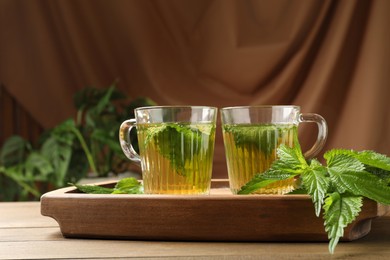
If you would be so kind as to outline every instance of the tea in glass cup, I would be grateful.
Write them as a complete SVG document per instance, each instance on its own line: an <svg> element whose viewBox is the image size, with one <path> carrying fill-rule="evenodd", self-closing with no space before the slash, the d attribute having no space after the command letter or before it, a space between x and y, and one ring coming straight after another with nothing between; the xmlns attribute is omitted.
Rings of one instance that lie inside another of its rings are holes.
<svg viewBox="0 0 390 260"><path fill-rule="evenodd" d="M215 137L216 119L217 109L212 107L176 106L158 106L154 107L145 107L135 109L135 119L126 120L120 127L120 141L122 149L129 159L141 164L144 192L150 194L208 194L210 189L211 182ZM137 132L139 151L139 156L136 152L133 147L129 136L130 132L133 127L137 127Z"/></svg>
<svg viewBox="0 0 390 260"><path fill-rule="evenodd" d="M317 122L319 130L317 141L311 149L305 153L305 158L311 158L317 154L322 148L325 142L327 134L327 126L325 120L320 116L316 114L301 114L299 106L249 106L245 107L230 107L221 109L223 135L230 187L231 191L235 194L248 182L257 174L266 171L277 158L277 149L281 144L291 147L298 143L298 125L302 122ZM266 194L285 194L295 189L297 184L294 179L289 179L276 182L258 190L257 193Z"/></svg>

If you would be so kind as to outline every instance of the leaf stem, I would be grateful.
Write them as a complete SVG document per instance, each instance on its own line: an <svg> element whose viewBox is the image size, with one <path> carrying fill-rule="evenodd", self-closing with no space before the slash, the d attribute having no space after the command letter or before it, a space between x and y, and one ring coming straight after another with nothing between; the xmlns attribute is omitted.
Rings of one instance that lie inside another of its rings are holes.
<svg viewBox="0 0 390 260"><path fill-rule="evenodd" d="M10 175L4 167L0 167L0 172L1 172L8 177L13 180L20 186L22 187L37 198L39 198L41 196L40 192L32 187L26 183L22 181L17 178L15 178L11 173Z"/></svg>
<svg viewBox="0 0 390 260"><path fill-rule="evenodd" d="M91 153L85 141L85 140L80 132L77 128L73 127L72 126L71 130L76 136L78 139L85 153L89 164L91 169L94 173L98 173L97 172L96 166Z"/></svg>
<svg viewBox="0 0 390 260"><path fill-rule="evenodd" d="M81 109L77 111L76 121L76 125L79 126L83 123L82 122L83 110Z"/></svg>

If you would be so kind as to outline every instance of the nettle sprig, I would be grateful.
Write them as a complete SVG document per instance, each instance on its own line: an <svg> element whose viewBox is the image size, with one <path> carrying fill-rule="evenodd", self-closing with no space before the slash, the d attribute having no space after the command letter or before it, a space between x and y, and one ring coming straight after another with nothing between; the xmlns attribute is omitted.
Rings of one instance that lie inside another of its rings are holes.
<svg viewBox="0 0 390 260"><path fill-rule="evenodd" d="M332 255L339 240L343 235L345 227L355 220L361 210L363 203L363 197L373 200L379 203L390 205L390 158L384 155L371 151L365 151L359 152L351 150L334 149L329 151L324 154L324 159L327 161L325 166L315 159L306 161L299 146L292 148L282 145L277 150L278 158L267 171L261 174L257 174L252 180L242 187L238 194L246 194L255 193L257 190L277 181L293 178L299 179L301 185L300 190L309 195L313 202L316 216L319 217L323 209L324 226L329 238L329 250Z"/></svg>
<svg viewBox="0 0 390 260"><path fill-rule="evenodd" d="M69 184L74 186L80 191L84 193L93 194L143 194L144 192L142 183L133 177L127 177L129 178L124 178L120 180L116 183L115 187L111 188L104 187L97 185L91 185L85 184L83 185L79 184L75 184L69 183Z"/></svg>

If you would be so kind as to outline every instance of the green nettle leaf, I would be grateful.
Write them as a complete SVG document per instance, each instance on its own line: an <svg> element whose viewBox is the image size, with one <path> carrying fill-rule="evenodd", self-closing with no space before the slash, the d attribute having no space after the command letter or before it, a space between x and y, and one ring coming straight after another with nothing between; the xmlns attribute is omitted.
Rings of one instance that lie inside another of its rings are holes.
<svg viewBox="0 0 390 260"><path fill-rule="evenodd" d="M330 172L336 172L340 173L347 172L361 172L365 170L364 164L354 157L350 155L344 154L337 154L327 153L323 156L327 161L328 168Z"/></svg>
<svg viewBox="0 0 390 260"><path fill-rule="evenodd" d="M356 152L352 150L342 149L333 149L324 153L324 157L328 162L329 160L329 159L336 156L341 155L355 156L356 154Z"/></svg>
<svg viewBox="0 0 390 260"><path fill-rule="evenodd" d="M157 127L151 127L147 129L145 141L145 146L153 145L157 145L160 154L169 160L171 165L179 175L186 175L185 168L186 162L190 162L193 160L192 156L187 156L192 154L196 155L200 153L203 149L207 149L208 144L203 141L210 138L207 136L214 134L216 128L212 125L204 125L201 127L192 127L186 124L171 123L167 123ZM180 146L180 150L176 148Z"/></svg>
<svg viewBox="0 0 390 260"><path fill-rule="evenodd" d="M141 183L136 179L133 177L127 177L129 178L124 178L117 182L117 183L114 188L108 188L96 185L85 185L75 184L69 183L74 186L79 190L85 193L94 194L143 194L143 187Z"/></svg>
<svg viewBox="0 0 390 260"><path fill-rule="evenodd" d="M141 183L136 179L132 177L128 177L130 178L126 178L122 179L117 183L113 192L113 194L142 194L143 192L143 187Z"/></svg>
<svg viewBox="0 0 390 260"><path fill-rule="evenodd" d="M87 185L71 184L73 185L79 190L85 193L92 194L110 194L115 190L112 188L106 188L101 186L95 185Z"/></svg>
<svg viewBox="0 0 390 260"><path fill-rule="evenodd" d="M248 194L253 193L262 188L277 181L292 178L298 175L303 173L308 166L299 148L291 148L281 144L277 151L279 159L274 161L270 168L263 173L258 174L250 181L243 186L237 194Z"/></svg>
<svg viewBox="0 0 390 260"><path fill-rule="evenodd" d="M337 183L337 187L339 191L347 191L355 195L363 196L376 201L380 203L390 204L390 188L385 181L374 175L368 172L344 172L342 173L334 171L329 171L331 180L333 183Z"/></svg>
<svg viewBox="0 0 390 260"><path fill-rule="evenodd" d="M347 191L353 194L363 196L381 203L390 204L390 187L388 187L387 182L377 176L366 171L365 170L365 165L352 155L342 154L332 154L332 156L327 157L328 163L328 169L331 180L335 185L337 189L340 193ZM375 164L375 162L372 158L370 163Z"/></svg>
<svg viewBox="0 0 390 260"><path fill-rule="evenodd" d="M353 221L360 211L362 206L362 198L365 197L384 204L390 205L390 157L370 151L357 152L352 150L334 149L325 153L324 157L327 162L327 167L323 166L320 162L315 159L311 160L310 165L307 164L300 150L298 142L295 148L280 146L277 151L279 159L274 162L269 169L262 174L257 174L252 180L242 187L238 194L248 194L253 193L257 190L264 187L273 182L295 176L299 176L303 187L288 194L300 194L304 191L311 196L315 209L316 215L319 216L322 207L324 210L325 229L330 240L329 245L329 251L333 253L338 242L339 238L343 236L344 228Z"/></svg>
<svg viewBox="0 0 390 260"><path fill-rule="evenodd" d="M390 157L388 157L382 154L377 153L373 151L364 151L357 153L356 158L365 165L381 169L388 171L390 171Z"/></svg>
<svg viewBox="0 0 390 260"><path fill-rule="evenodd" d="M356 158L359 162L363 164L367 167L368 166L374 168L382 169L386 171L390 171L390 157L388 157L382 154L374 152L375 151L365 151L357 152L352 150L334 149L325 153L324 157L327 161L331 160L332 157L336 157L340 155L343 155Z"/></svg>
<svg viewBox="0 0 390 260"><path fill-rule="evenodd" d="M333 253L337 244L339 240L344 234L344 228L354 220L361 210L362 204L362 197L358 196L354 196L342 195L336 192L331 194L325 199L324 210L325 230L328 234L328 238L330 239L329 246L329 251Z"/></svg>
<svg viewBox="0 0 390 260"><path fill-rule="evenodd" d="M278 158L279 159L275 160L269 169L263 173L263 178L268 179L276 179L281 180L289 178L297 175L303 173L308 166L302 154L298 148L291 148L282 144L277 150Z"/></svg>
<svg viewBox="0 0 390 260"><path fill-rule="evenodd" d="M295 195L299 194L300 195L304 194L308 194L307 190L304 188L298 188L286 194L287 195Z"/></svg>
<svg viewBox="0 0 390 260"><path fill-rule="evenodd" d="M260 174L264 179L269 180L284 180L295 176L301 173L303 171L300 169L296 169L298 170L286 168L286 164L282 161L278 160L274 162L273 167L270 168L261 174Z"/></svg>
<svg viewBox="0 0 390 260"><path fill-rule="evenodd" d="M329 177L327 177L327 171L325 167L321 165L322 164L313 158L310 165L302 175L302 179L304 187L306 188L307 192L311 197L314 204L316 216L320 215L321 210L330 182Z"/></svg>
<svg viewBox="0 0 390 260"><path fill-rule="evenodd" d="M279 181L279 179L265 179L263 176L263 174L256 174L252 180L247 183L239 190L237 194L249 194L253 193L262 188L266 187L266 186L275 182Z"/></svg>
<svg viewBox="0 0 390 260"><path fill-rule="evenodd" d="M277 150L278 159L280 162L280 164L284 164L284 169L286 170L291 169L295 171L301 171L307 167L308 167L308 165L299 147L296 147L292 148L282 144Z"/></svg>
<svg viewBox="0 0 390 260"><path fill-rule="evenodd" d="M139 181L136 179L131 177L129 178L125 178L118 181L115 187L115 188L119 189L123 189L132 188L136 186L140 186L141 185Z"/></svg>
<svg viewBox="0 0 390 260"><path fill-rule="evenodd" d="M383 180L388 184L386 185L390 185L390 171L387 171L382 169L369 166L366 166L366 171L374 175Z"/></svg>
<svg viewBox="0 0 390 260"><path fill-rule="evenodd" d="M243 124L241 125L224 125L223 131L227 133L231 133L234 137L234 141L237 147L247 146L251 144L255 144L255 149L262 151L266 155L272 154L274 150L277 145L279 138L285 134L283 133L291 130L290 126L286 127L278 126L272 124L266 125L251 125ZM294 125L293 128L297 128Z"/></svg>

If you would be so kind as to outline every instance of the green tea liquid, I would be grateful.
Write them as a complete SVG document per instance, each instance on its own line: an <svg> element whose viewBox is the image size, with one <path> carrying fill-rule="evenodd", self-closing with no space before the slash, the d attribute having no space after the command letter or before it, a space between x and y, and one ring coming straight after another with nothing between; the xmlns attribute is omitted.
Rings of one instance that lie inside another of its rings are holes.
<svg viewBox="0 0 390 260"><path fill-rule="evenodd" d="M154 194L209 194L212 171L212 163L214 150L215 130L215 126L211 124L195 124L173 123L160 123L158 124L137 124L137 131L141 160L144 188L145 193Z"/></svg>
<svg viewBox="0 0 390 260"><path fill-rule="evenodd" d="M257 125L249 124L239 124L237 125L223 125L223 134L230 186L231 191L235 194L258 173L262 173L268 169L277 157L276 149L282 144L293 148L295 138L297 138L297 126L293 125L284 125L262 124ZM293 190L295 185L294 180L282 180L260 189L257 193L266 194L284 194Z"/></svg>

